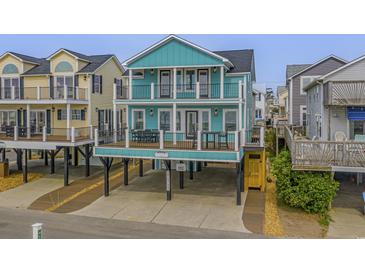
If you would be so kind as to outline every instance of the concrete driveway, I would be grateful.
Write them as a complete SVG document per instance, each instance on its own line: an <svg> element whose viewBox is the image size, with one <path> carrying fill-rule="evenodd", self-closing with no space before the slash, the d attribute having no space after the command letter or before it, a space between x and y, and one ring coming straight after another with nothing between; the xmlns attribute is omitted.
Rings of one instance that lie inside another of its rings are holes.
<svg viewBox="0 0 365 274"><path fill-rule="evenodd" d="M148 171L143 178L138 177L132 180L128 186L123 186L111 192L110 197L102 197L90 205L71 214L112 219L145 222L160 224L231 231L244 232L250 232L243 226L242 216L244 206L235 206L235 169L229 168L207 167L201 172L194 174L194 180L190 181L186 175L185 180L185 188L180 190L178 184L178 174L173 171L172 178L172 201L166 201L165 186L165 171ZM242 193L242 204L244 205L246 197L246 193Z"/></svg>

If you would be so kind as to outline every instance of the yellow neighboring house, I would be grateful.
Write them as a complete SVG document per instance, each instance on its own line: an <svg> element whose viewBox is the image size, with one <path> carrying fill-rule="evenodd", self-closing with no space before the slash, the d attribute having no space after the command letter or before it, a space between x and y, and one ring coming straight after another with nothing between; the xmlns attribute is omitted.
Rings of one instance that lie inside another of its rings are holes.
<svg viewBox="0 0 365 274"><path fill-rule="evenodd" d="M65 49L60 49L47 58L37 58L13 52L6 52L0 58L0 137L2 152L2 161L5 157L5 148L14 148L18 154L18 168L21 164L23 152L27 153L29 149L47 150L46 155L51 155L51 164L53 155L63 148L69 151L70 146L74 148L74 153L83 146L87 146L87 154L91 151L89 147L93 142L93 132L97 128L101 131L113 128L113 117L117 128L121 128L123 123L123 110L118 110L116 115L112 115L113 107L112 99L114 93L122 91L122 76L124 71L116 56L112 55L86 55Z"/></svg>

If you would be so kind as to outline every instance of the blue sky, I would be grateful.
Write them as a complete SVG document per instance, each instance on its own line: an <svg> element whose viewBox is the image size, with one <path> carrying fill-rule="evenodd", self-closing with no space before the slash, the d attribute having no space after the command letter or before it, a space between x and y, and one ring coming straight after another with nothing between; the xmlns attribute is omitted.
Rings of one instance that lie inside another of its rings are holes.
<svg viewBox="0 0 365 274"><path fill-rule="evenodd" d="M365 53L365 35L227 35L178 35L188 40L211 50L245 49L250 48L255 49L256 74L258 83L265 83L269 87L274 87L285 82L285 66L289 64L312 63L330 54L334 54L347 60L351 60ZM166 35L151 35L146 35L0 35L0 52L13 51L38 57L46 57L60 48L66 48L86 54L98 54L113 53L119 58L121 62L163 38Z"/></svg>

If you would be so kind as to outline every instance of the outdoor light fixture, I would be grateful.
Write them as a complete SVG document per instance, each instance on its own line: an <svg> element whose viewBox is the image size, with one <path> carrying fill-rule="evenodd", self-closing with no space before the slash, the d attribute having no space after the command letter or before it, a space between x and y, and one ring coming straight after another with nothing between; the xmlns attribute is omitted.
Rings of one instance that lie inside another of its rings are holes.
<svg viewBox="0 0 365 274"><path fill-rule="evenodd" d="M55 112L55 107L52 107L51 110L53 112Z"/></svg>
<svg viewBox="0 0 365 274"><path fill-rule="evenodd" d="M216 108L212 111L214 112L214 116L218 116L218 109Z"/></svg>
<svg viewBox="0 0 365 274"><path fill-rule="evenodd" d="M96 107L95 110L97 113L99 109Z"/></svg>
<svg viewBox="0 0 365 274"><path fill-rule="evenodd" d="M83 75L85 76L83 78L85 82L87 79L87 75Z"/></svg>
<svg viewBox="0 0 365 274"><path fill-rule="evenodd" d="M84 109L85 113L87 110L87 108L85 106Z"/></svg>
<svg viewBox="0 0 365 274"><path fill-rule="evenodd" d="M153 75L154 73L154 69L150 69L150 74Z"/></svg>
<svg viewBox="0 0 365 274"><path fill-rule="evenodd" d="M217 67L213 67L213 72L215 73L217 71Z"/></svg>
<svg viewBox="0 0 365 274"><path fill-rule="evenodd" d="M150 116L153 116L154 115L154 111L151 107L150 112Z"/></svg>

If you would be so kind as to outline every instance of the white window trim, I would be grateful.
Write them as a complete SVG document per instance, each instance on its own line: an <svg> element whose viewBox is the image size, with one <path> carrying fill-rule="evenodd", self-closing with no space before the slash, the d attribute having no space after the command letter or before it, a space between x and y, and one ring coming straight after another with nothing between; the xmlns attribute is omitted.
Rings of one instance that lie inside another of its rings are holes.
<svg viewBox="0 0 365 274"><path fill-rule="evenodd" d="M158 130L161 130L160 125L160 112L169 112L170 114L170 130L165 132L172 132L173 125L172 116L172 109L166 108L159 108L158 111Z"/></svg>
<svg viewBox="0 0 365 274"><path fill-rule="evenodd" d="M183 88L184 87L183 89L186 91L192 91L195 89L187 89L187 85L186 76L187 76L186 72L189 71L194 71L195 80L192 84L193 86L196 85L197 81L197 69L195 68L187 68L189 69L184 69L184 75L183 79L184 81L183 86L184 84Z"/></svg>
<svg viewBox="0 0 365 274"><path fill-rule="evenodd" d="M132 70L132 75L132 79L144 79L145 77L145 70L143 69L134 69L136 70ZM142 74L141 76L137 76L133 75L134 72L141 72Z"/></svg>
<svg viewBox="0 0 365 274"><path fill-rule="evenodd" d="M100 80L101 80L102 75L98 74L94 74L94 80L96 76L99 77L98 85L99 89L97 91L95 88L95 81L93 84L94 93L99 94L100 94L100 92L102 88L102 84Z"/></svg>
<svg viewBox="0 0 365 274"><path fill-rule="evenodd" d="M306 92L303 92L303 88L304 88L303 84L303 80L307 78L308 78L312 79L309 81L312 82L315 78L319 78L320 76L321 75L313 76L308 75L304 76L300 76L300 95L306 95Z"/></svg>
<svg viewBox="0 0 365 274"><path fill-rule="evenodd" d="M202 110L199 110L198 113L199 117L198 122L199 124L197 125L201 128L198 129L202 131L203 130L202 126L203 128L203 112L208 112L208 120L209 126L208 131L211 131L211 109L206 109Z"/></svg>
<svg viewBox="0 0 365 274"><path fill-rule="evenodd" d="M146 126L146 113L145 109L132 109L132 129L135 129L134 116L134 112L141 111L143 112L143 130L145 130Z"/></svg>
<svg viewBox="0 0 365 274"><path fill-rule="evenodd" d="M1 109L0 112L15 112L15 125L19 126L18 123L18 111L13 109ZM6 122L9 122L9 117L10 117L8 114L8 121ZM0 119L0 128L1 126L1 122L2 122ZM1 132L1 127L0 130Z"/></svg>
<svg viewBox="0 0 365 274"><path fill-rule="evenodd" d="M307 125L303 125L303 118L304 108L308 107L305 105L300 105L300 124L301 126L305 126ZM307 108L305 111L306 115L307 113ZM307 119L308 121L308 116Z"/></svg>
<svg viewBox="0 0 365 274"><path fill-rule="evenodd" d="M222 127L222 131L225 131L225 120L226 112L230 112L232 111L236 112L236 127L238 130L238 109L223 109L223 116Z"/></svg>
<svg viewBox="0 0 365 274"><path fill-rule="evenodd" d="M54 76L54 86L56 89L57 85L57 78L59 77L63 77L63 80L65 84L65 77L72 77L72 86L70 87L74 87L75 85L75 80L74 73L61 73L59 74L55 73Z"/></svg>

